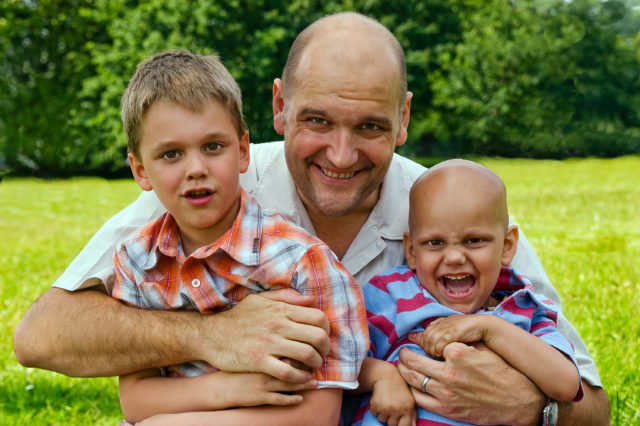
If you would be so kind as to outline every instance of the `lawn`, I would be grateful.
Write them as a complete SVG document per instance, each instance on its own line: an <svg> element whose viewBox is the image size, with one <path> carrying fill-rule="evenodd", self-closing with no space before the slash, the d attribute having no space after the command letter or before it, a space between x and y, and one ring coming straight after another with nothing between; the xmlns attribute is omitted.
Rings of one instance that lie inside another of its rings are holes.
<svg viewBox="0 0 640 426"><path fill-rule="evenodd" d="M640 424L640 321L637 317L640 287L640 157L625 157L611 160L593 159L559 161L480 159L503 178L508 188L510 212L534 247L562 298L566 315L579 331L597 364L612 406L611 419L614 425ZM0 245L0 350L0 423L10 425L17 424L116 424L120 417L116 379L71 379L55 373L23 368L16 362L12 349L12 332L20 318L35 298L47 289L105 220L136 198L140 190L132 180L108 181L96 178L78 178L67 180L5 179L0 185L0 232L5 242Z"/></svg>

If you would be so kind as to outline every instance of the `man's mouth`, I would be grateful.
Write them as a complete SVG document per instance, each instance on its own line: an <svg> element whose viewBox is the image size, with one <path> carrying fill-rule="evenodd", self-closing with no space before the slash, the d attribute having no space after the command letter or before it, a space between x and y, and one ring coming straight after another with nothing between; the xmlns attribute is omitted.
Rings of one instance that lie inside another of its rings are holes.
<svg viewBox="0 0 640 426"><path fill-rule="evenodd" d="M349 179L354 176L357 172L352 172L340 173L331 171L321 167L322 172L327 176L332 178L341 179Z"/></svg>
<svg viewBox="0 0 640 426"><path fill-rule="evenodd" d="M446 293L451 297L457 298L464 297L469 294L475 285L475 278L469 274L462 274L458 275L445 275L440 278L440 282Z"/></svg>

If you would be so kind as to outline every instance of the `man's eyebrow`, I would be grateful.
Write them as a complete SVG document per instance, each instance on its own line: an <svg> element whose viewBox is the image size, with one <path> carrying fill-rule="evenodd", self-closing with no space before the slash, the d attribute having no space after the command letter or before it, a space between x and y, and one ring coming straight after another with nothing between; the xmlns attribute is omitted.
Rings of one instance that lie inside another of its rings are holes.
<svg viewBox="0 0 640 426"><path fill-rule="evenodd" d="M373 123L378 124L384 126L393 126L393 120L386 116L367 116L358 121L362 123ZM298 111L297 116L313 116L328 117L328 115L325 111L309 107L305 107Z"/></svg>
<svg viewBox="0 0 640 426"><path fill-rule="evenodd" d="M314 115L317 116L323 116L323 117L327 116L326 112L322 110L306 107L298 111L297 115L300 116L310 116Z"/></svg>

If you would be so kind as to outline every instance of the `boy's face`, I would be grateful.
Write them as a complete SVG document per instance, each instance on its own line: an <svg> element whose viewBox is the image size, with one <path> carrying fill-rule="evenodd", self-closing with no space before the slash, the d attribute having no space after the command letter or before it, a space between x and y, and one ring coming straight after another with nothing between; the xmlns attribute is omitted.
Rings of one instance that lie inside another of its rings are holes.
<svg viewBox="0 0 640 426"><path fill-rule="evenodd" d="M212 99L199 111L192 111L176 103L166 100L155 101L142 118L139 159L129 153L129 158L134 177L143 190L154 190L162 203L175 218L180 228L185 246L189 241L199 246L216 241L233 224L239 205L239 173L246 171L249 163L249 143L248 132L240 139L228 111L219 101Z"/></svg>
<svg viewBox="0 0 640 426"><path fill-rule="evenodd" d="M504 224L491 201L469 187L454 191L448 190L435 190L429 196L419 195L412 197L411 209L414 209L414 219L410 232L404 235L405 254L409 267L415 270L421 284L442 304L463 313L472 313L483 307L495 285L502 265L509 265L517 244L517 227L511 227L505 232Z"/></svg>

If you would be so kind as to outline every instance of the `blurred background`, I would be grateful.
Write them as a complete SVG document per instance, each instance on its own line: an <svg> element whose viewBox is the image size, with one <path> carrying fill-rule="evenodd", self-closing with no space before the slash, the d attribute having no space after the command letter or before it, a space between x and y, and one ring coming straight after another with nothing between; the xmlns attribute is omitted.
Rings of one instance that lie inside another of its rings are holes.
<svg viewBox="0 0 640 426"><path fill-rule="evenodd" d="M378 19L394 33L406 51L409 89L414 92L408 142L400 149L404 155L440 158L470 154L507 157L560 158L593 156L610 157L640 152L640 0L422 0L418 1L368 0L337 1L291 0L152 0L143 2L126 0L1 0L0 13L0 175L51 177L90 175L106 177L129 177L125 161L126 143L119 116L120 98L138 63L159 51L181 47L202 54L217 52L238 82L244 94L245 112L253 143L281 139L272 128L271 93L273 79L279 77L294 36L319 16L344 10L355 10Z"/></svg>

